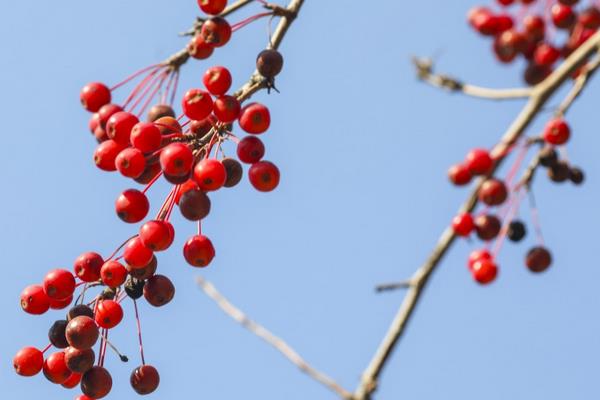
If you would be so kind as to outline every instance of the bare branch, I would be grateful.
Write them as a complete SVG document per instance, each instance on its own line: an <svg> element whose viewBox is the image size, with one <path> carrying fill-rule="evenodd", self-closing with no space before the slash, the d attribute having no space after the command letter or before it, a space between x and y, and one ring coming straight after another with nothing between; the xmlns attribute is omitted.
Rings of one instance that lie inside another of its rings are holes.
<svg viewBox="0 0 600 400"><path fill-rule="evenodd" d="M197 277L197 283L207 296L214 300L221 309L234 320L252 333L260 338L280 352L286 358L303 372L312 378L337 394L344 399L352 399L352 394L343 388L330 377L314 368L307 362L289 345L283 340L272 333L267 329L261 325L247 317L244 313L225 298L212 284L201 277Z"/></svg>
<svg viewBox="0 0 600 400"><path fill-rule="evenodd" d="M392 291L400 289L407 289L414 285L413 284L411 280L406 280L408 281L404 281L393 283L383 284L379 285L375 288L376 292L381 292Z"/></svg>
<svg viewBox="0 0 600 400"><path fill-rule="evenodd" d="M361 381L354 394L354 400L369 400L377 387L379 377L390 356L403 333L430 277L456 239L456 235L451 227L447 227L426 262L416 271L411 279L413 286L409 289L386 334L374 356L362 375ZM600 32L597 32L573 53L549 76L542 82L531 89L529 100L508 129L498 144L492 149L492 155L496 160L491 176L498 169L508 154L508 150L522 135L548 100L565 81L600 48ZM460 208L459 212L471 212L478 203L478 191L485 178L481 178L478 182L466 201Z"/></svg>
<svg viewBox="0 0 600 400"><path fill-rule="evenodd" d="M418 58L413 58L413 63L417 71L418 78L432 86L448 90L452 92L460 92L469 96L494 100L521 99L530 97L532 93L532 89L527 87L521 88L499 89L486 88L465 83L446 75L438 74L434 73L433 68L433 64L430 59Z"/></svg>

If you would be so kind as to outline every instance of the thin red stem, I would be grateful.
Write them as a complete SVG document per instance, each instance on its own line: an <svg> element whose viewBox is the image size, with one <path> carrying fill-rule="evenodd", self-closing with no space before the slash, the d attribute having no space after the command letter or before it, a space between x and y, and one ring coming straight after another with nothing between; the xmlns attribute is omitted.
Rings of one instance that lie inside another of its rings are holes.
<svg viewBox="0 0 600 400"><path fill-rule="evenodd" d="M231 26L232 30L232 32L234 32L261 18L268 16L273 15L273 12L265 12L250 17L243 20Z"/></svg>
<svg viewBox="0 0 600 400"><path fill-rule="evenodd" d="M143 348L142 333L141 326L138 309L137 304L137 302L134 298L133 302L135 311L135 315L137 326L138 336L140 348L140 352L142 363L142 365L145 365L144 349Z"/></svg>
<svg viewBox="0 0 600 400"><path fill-rule="evenodd" d="M51 343L47 345L41 352L44 354L53 346Z"/></svg>
<svg viewBox="0 0 600 400"><path fill-rule="evenodd" d="M137 77L143 73L148 71L154 69L161 67L161 64L156 64L144 68L134 73L121 82L113 86L110 90L113 91L126 84Z"/></svg>
<svg viewBox="0 0 600 400"><path fill-rule="evenodd" d="M138 94L154 77L160 70L160 68L157 68L149 73L139 84L135 87L127 98L123 106L123 108L127 108L129 104Z"/></svg>
<svg viewBox="0 0 600 400"><path fill-rule="evenodd" d="M159 178L163 175L164 172L161 170L160 172L156 174L156 175L146 186L143 190L142 193L144 194L153 186L155 182L157 182Z"/></svg>

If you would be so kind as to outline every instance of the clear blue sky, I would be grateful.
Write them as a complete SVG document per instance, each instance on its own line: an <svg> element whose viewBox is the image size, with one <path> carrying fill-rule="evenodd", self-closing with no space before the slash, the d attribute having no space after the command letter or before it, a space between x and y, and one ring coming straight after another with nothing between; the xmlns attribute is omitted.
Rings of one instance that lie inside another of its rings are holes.
<svg viewBox="0 0 600 400"><path fill-rule="evenodd" d="M236 304L290 342L307 360L353 389L402 299L402 292L375 296L373 288L376 283L406 278L421 263L467 193L446 183L446 168L475 146L491 146L516 114L522 103L492 103L440 92L417 82L409 63L410 55L437 55L439 69L491 87L519 85L521 66L503 67L495 64L487 41L477 37L466 27L465 12L475 1L309 1L284 42L285 70L277 82L282 94L256 96L271 108L274 123L265 138L268 158L278 163L282 172L281 187L269 195L257 193L247 184L213 195L213 210L203 229L215 242L218 256L208 270L198 272L185 264L179 248L195 227L176 216L177 240L172 250L159 256L159 269L172 278L178 288L174 301L161 310L142 305L147 360L159 368L162 380L159 391L147 398L266 399L334 399L333 395L302 374L270 348L232 322L194 286L194 277L202 273ZM101 173L91 162L95 142L87 130L88 115L78 105L78 89L88 81L101 80L112 84L141 67L163 59L186 43L175 34L188 28L196 15L196 1L147 1L5 2L0 20L2 63L0 108L4 119L0 166L4 194L0 199L4 215L0 237L3 271L0 298L4 329L0 330L0 381L4 397L70 399L77 395L50 384L41 375L29 380L14 375L11 364L14 353L23 345L45 346L47 329L62 312L35 318L21 312L17 298L23 286L40 281L49 269L68 266L84 251L95 250L106 255L135 229L120 222L112 210L115 197L131 184L118 176ZM472 282L464 263L472 244L458 243L437 273L383 377L377 399L590 399L600 397L600 300L597 252L600 188L597 150L600 145L596 115L600 97L600 80L595 80L569 116L575 132L568 151L572 160L586 169L589 178L582 188L552 186L541 175L535 186L547 242L555 254L555 265L543 276L531 276L521 261L533 238L521 246L507 245L500 258L501 277L492 287L482 288ZM241 85L252 70L255 54L265 45L265 26L261 23L244 29L208 63L190 63L183 72L182 87L199 86L203 69L214 64L225 64L233 70L235 87ZM127 322L116 328L112 338L133 360L125 366L109 355L106 362L115 380L111 399L132 399L128 375L138 361L131 305L126 303ZM164 185L151 192L154 203L167 192Z"/></svg>

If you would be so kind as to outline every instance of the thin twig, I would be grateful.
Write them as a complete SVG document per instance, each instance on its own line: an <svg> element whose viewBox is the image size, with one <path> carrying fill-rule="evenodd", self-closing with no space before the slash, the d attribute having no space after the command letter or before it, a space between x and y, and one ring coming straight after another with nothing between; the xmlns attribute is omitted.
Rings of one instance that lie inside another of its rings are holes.
<svg viewBox="0 0 600 400"><path fill-rule="evenodd" d="M212 284L199 276L196 281L198 285L208 297L215 301L220 308L229 316L238 323L255 335L277 350L286 358L303 372L315 380L336 393L343 399L352 399L352 394L346 390L330 377L313 367L307 362L289 345L283 340L272 333L263 326L252 320L219 292Z"/></svg>
<svg viewBox="0 0 600 400"><path fill-rule="evenodd" d="M447 227L427 260L414 274L411 279L413 285L408 291L378 349L364 372L354 395L355 400L371 400L371 395L377 388L379 377L403 333L430 277L456 239L456 235L451 227ZM507 150L522 136L526 129L532 122L549 99L564 82L595 52L600 48L600 31L591 37L565 60L555 71L542 82L531 89L529 100L508 129L498 144L492 149L492 156L497 160L490 175L498 169L508 154ZM479 189L485 178L481 178L478 182L466 201L460 208L459 212L471 212L478 203L478 195Z"/></svg>
<svg viewBox="0 0 600 400"><path fill-rule="evenodd" d="M466 95L474 97L496 100L518 99L522 99L530 97L532 93L532 89L527 87L523 88L497 89L487 88L464 83L454 78L444 75L434 73L432 61L429 59L414 57L413 62L419 79L435 87L443 88L452 92L461 92Z"/></svg>

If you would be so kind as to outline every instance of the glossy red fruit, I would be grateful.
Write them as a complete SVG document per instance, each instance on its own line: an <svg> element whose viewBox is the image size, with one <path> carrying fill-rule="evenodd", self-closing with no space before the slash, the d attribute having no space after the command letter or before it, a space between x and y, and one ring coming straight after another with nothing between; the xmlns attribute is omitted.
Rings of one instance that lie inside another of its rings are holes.
<svg viewBox="0 0 600 400"><path fill-rule="evenodd" d="M115 205L116 212L121 220L127 223L136 223L142 221L147 215L150 207L149 202L145 194L138 190L134 189L127 189L117 199Z"/></svg>
<svg viewBox="0 0 600 400"><path fill-rule="evenodd" d="M488 173L491 169L493 165L493 161L488 151L484 149L478 149L480 148L471 150L467 155L465 163L467 168L472 175L484 175Z"/></svg>
<svg viewBox="0 0 600 400"><path fill-rule="evenodd" d="M199 60L206 59L210 57L214 51L214 45L206 42L204 38L201 34L196 34L190 41L187 46L187 50L189 55L194 58Z"/></svg>
<svg viewBox="0 0 600 400"><path fill-rule="evenodd" d="M239 120L239 126L246 132L252 134L261 134L268 130L271 121L270 117L270 113L267 107L259 103L251 103L242 108Z"/></svg>
<svg viewBox="0 0 600 400"><path fill-rule="evenodd" d="M540 43L536 48L534 54L534 60L536 64L541 65L550 66L554 64L560 58L561 54L559 50L553 46L547 43Z"/></svg>
<svg viewBox="0 0 600 400"><path fill-rule="evenodd" d="M64 299L50 299L50 309L55 310L59 310L63 309L67 307L71 304L73 300L73 296L72 295Z"/></svg>
<svg viewBox="0 0 600 400"><path fill-rule="evenodd" d="M132 387L137 393L141 395L145 395L149 394L153 392L158 388L160 381L160 377L158 372L155 367L146 364L138 367L131 373L130 379L130 383Z"/></svg>
<svg viewBox="0 0 600 400"><path fill-rule="evenodd" d="M121 321L123 317L123 311L121 306L116 302L112 300L101 300L96 310L95 319L96 323L102 328L111 329L118 325Z"/></svg>
<svg viewBox="0 0 600 400"><path fill-rule="evenodd" d="M203 82L208 91L212 94L216 96L220 96L225 94L231 88L232 82L232 78L231 74L228 69L222 66L215 66L207 69L203 77Z"/></svg>
<svg viewBox="0 0 600 400"><path fill-rule="evenodd" d="M29 314L38 315L44 314L50 307L50 299L45 292L43 287L40 285L30 285L23 290L20 297L20 303L23 310Z"/></svg>
<svg viewBox="0 0 600 400"><path fill-rule="evenodd" d="M589 7L581 12L578 19L580 24L587 29L596 29L600 28L600 10L595 7Z"/></svg>
<svg viewBox="0 0 600 400"><path fill-rule="evenodd" d="M220 189L224 184L227 177L225 168L221 162L215 159L209 159L204 159L198 163L194 169L194 173L193 178L201 190L206 191L214 191Z"/></svg>
<svg viewBox="0 0 600 400"><path fill-rule="evenodd" d="M109 119L116 113L123 111L123 109L121 106L114 104L110 103L101 107L98 111L100 127L103 129L105 129Z"/></svg>
<svg viewBox="0 0 600 400"><path fill-rule="evenodd" d="M179 207L182 215L187 219L193 221L198 221L205 218L210 212L211 206L211 202L207 194L198 188L193 188L186 191L184 195L180 198Z"/></svg>
<svg viewBox="0 0 600 400"><path fill-rule="evenodd" d="M555 26L562 29L567 29L571 27L575 23L577 18L575 12L570 6L559 3L552 5L551 12L552 20Z"/></svg>
<svg viewBox="0 0 600 400"><path fill-rule="evenodd" d="M192 169L194 158L192 151L188 146L182 143L172 143L165 147L160 154L160 164L162 169L166 174L174 176L183 176L189 173Z"/></svg>
<svg viewBox="0 0 600 400"><path fill-rule="evenodd" d="M153 275L147 280L143 290L143 294L148 303L156 307L164 306L172 300L175 294L175 288L171 281L166 276L160 275Z"/></svg>
<svg viewBox="0 0 600 400"><path fill-rule="evenodd" d="M471 182L472 177L471 173L465 164L457 164L450 167L448 171L448 175L449 179L454 185L458 186L462 186L466 185Z"/></svg>
<svg viewBox="0 0 600 400"><path fill-rule="evenodd" d="M102 170L109 172L116 171L116 166L115 161L118 155L125 147L125 146L118 143L112 140L106 140L99 144L94 153L94 161L97 167Z"/></svg>
<svg viewBox="0 0 600 400"><path fill-rule="evenodd" d="M63 387L68 389L72 389L76 387L80 383L82 376L81 374L77 373L71 373L70 377L62 384Z"/></svg>
<svg viewBox="0 0 600 400"><path fill-rule="evenodd" d="M539 246L531 249L528 253L526 257L526 265L530 271L537 273L542 272L546 270L551 266L552 262L552 256L550 252L544 247Z"/></svg>
<svg viewBox="0 0 600 400"><path fill-rule="evenodd" d="M13 359L13 366L17 374L22 376L29 377L36 375L42 370L44 362L43 353L38 349L34 347L25 347L17 352Z"/></svg>
<svg viewBox="0 0 600 400"><path fill-rule="evenodd" d="M249 179L254 188L262 192L269 192L273 190L278 186L280 179L280 172L276 165L268 161L260 161L260 162L253 164L250 168L248 173Z"/></svg>
<svg viewBox="0 0 600 400"><path fill-rule="evenodd" d="M90 397L83 394L79 396L74 400L95 400Z"/></svg>
<svg viewBox="0 0 600 400"><path fill-rule="evenodd" d="M220 14L225 8L227 4L227 0L197 0L199 6L201 10L207 14L216 15Z"/></svg>
<svg viewBox="0 0 600 400"><path fill-rule="evenodd" d="M478 237L482 240L487 241L494 239L499 233L501 229L501 221L496 216L492 215L482 215L475 218L475 226Z"/></svg>
<svg viewBox="0 0 600 400"><path fill-rule="evenodd" d="M44 279L44 290L48 297L52 299L64 299L73 295L75 288L75 279L72 273L69 271L61 269L56 269L49 272Z"/></svg>
<svg viewBox="0 0 600 400"><path fill-rule="evenodd" d="M87 252L82 254L75 260L73 269L75 274L81 281L86 282L92 282L100 280L100 270L104 262L102 256L94 252Z"/></svg>
<svg viewBox="0 0 600 400"><path fill-rule="evenodd" d="M550 144L555 145L561 145L565 143L569 140L571 133L570 127L564 119L560 118L555 118L548 122L544 130L543 136L545 141Z"/></svg>
<svg viewBox="0 0 600 400"><path fill-rule="evenodd" d="M232 33L232 29L230 25L224 18L218 17L214 17L205 21L202 25L201 29L200 34L206 42L211 44L215 47L221 47L228 43L231 37Z"/></svg>
<svg viewBox="0 0 600 400"><path fill-rule="evenodd" d="M146 166L146 160L143 153L138 149L129 147L125 149L120 152L115 160L115 165L117 169L123 176L131 178L136 178L140 177L145 170Z"/></svg>
<svg viewBox="0 0 600 400"><path fill-rule="evenodd" d="M239 101L234 96L224 95L218 97L215 101L213 110L214 114L220 122L227 124L231 123L238 119L241 110L241 106Z"/></svg>
<svg viewBox="0 0 600 400"><path fill-rule="evenodd" d="M128 265L134 268L143 268L151 261L154 254L152 250L143 245L143 243L139 236L130 240L127 244L124 250L123 258Z"/></svg>
<svg viewBox="0 0 600 400"><path fill-rule="evenodd" d="M61 351L52 354L45 359L43 366L43 372L45 377L51 382L57 384L61 384L65 382L70 376L72 372L68 368L65 361L65 353Z"/></svg>
<svg viewBox="0 0 600 400"><path fill-rule="evenodd" d="M262 141L258 137L254 136L247 136L240 141L237 146L237 155L240 161L245 163L252 164L256 163L262 159L265 154L265 147Z"/></svg>
<svg viewBox="0 0 600 400"><path fill-rule="evenodd" d="M120 144L127 146L130 144L130 137L132 129L140 120L135 115L124 111L113 114L108 120L106 126L106 132L111 139Z"/></svg>
<svg viewBox="0 0 600 400"><path fill-rule="evenodd" d="M160 148L162 140L162 136L160 130L154 123L146 122L138 122L133 128L131 132L130 139L132 146L144 153L154 152Z"/></svg>
<svg viewBox="0 0 600 400"><path fill-rule="evenodd" d="M85 395L97 400L108 395L112 387L112 378L109 372L104 368L99 366L95 366L84 374L81 381L81 390Z"/></svg>
<svg viewBox="0 0 600 400"><path fill-rule="evenodd" d="M484 203L489 206L497 206L503 204L506 200L508 196L508 190L506 186L503 181L496 179L491 178L485 181L480 188L478 195L480 200Z"/></svg>
<svg viewBox="0 0 600 400"><path fill-rule="evenodd" d="M508 30L497 36L494 42L494 51L499 61L507 63L511 62L526 49L527 43L526 37L522 34L514 30Z"/></svg>
<svg viewBox="0 0 600 400"><path fill-rule="evenodd" d="M139 235L143 245L153 251L163 251L170 247L174 239L172 233L174 230L171 223L167 221L157 220L145 222L140 229Z"/></svg>
<svg viewBox="0 0 600 400"><path fill-rule="evenodd" d="M81 91L80 96L80 100L84 108L88 111L92 112L96 112L103 106L111 102L111 92L109 88L105 85L99 82L93 82L84 86Z"/></svg>
<svg viewBox="0 0 600 400"><path fill-rule="evenodd" d="M472 269L473 278L479 283L483 285L489 284L497 278L498 270L497 265L493 261L485 259L480 260L475 262Z"/></svg>
<svg viewBox="0 0 600 400"><path fill-rule="evenodd" d="M182 101L182 106L184 114L190 119L195 120L202 120L208 117L213 112L213 100L210 93L197 89L191 89L186 92Z"/></svg>
<svg viewBox="0 0 600 400"><path fill-rule="evenodd" d="M492 255L489 251L484 249L479 249L481 250L475 250L470 253L468 260L468 266L469 270L472 270L473 268L474 263L481 260L493 260L493 256Z"/></svg>
<svg viewBox="0 0 600 400"><path fill-rule="evenodd" d="M69 321L66 327L65 333L67 341L70 347L81 350L91 349L96 343L99 336L99 331L98 327L93 319L87 316L78 316Z"/></svg>
<svg viewBox="0 0 600 400"><path fill-rule="evenodd" d="M499 21L497 17L488 9L484 7L475 7L469 11L468 16L468 20L471 26L482 35L494 35L499 33Z"/></svg>
<svg viewBox="0 0 600 400"><path fill-rule="evenodd" d="M545 22L543 18L537 15L528 15L523 20L523 24L526 35L536 42L543 40L545 36Z"/></svg>
<svg viewBox="0 0 600 400"><path fill-rule="evenodd" d="M86 372L93 367L95 360L95 352L91 349L81 350L69 347L65 351L65 361L69 369L73 372L82 374Z"/></svg>
<svg viewBox="0 0 600 400"><path fill-rule="evenodd" d="M454 217L452 221L452 226L454 231L456 235L465 237L470 235L474 228L474 222L473 218L470 213L463 213Z"/></svg>
<svg viewBox="0 0 600 400"><path fill-rule="evenodd" d="M115 288L121 286L125 281L127 277L127 270L122 264L117 261L109 261L103 264L100 275L103 283L109 287Z"/></svg>
<svg viewBox="0 0 600 400"><path fill-rule="evenodd" d="M183 249L184 257L189 264L195 267L207 267L215 256L215 250L209 238L202 235L192 236L185 244Z"/></svg>
<svg viewBox="0 0 600 400"><path fill-rule="evenodd" d="M498 3L504 6L508 6L513 4L516 1L514 0L497 0Z"/></svg>

